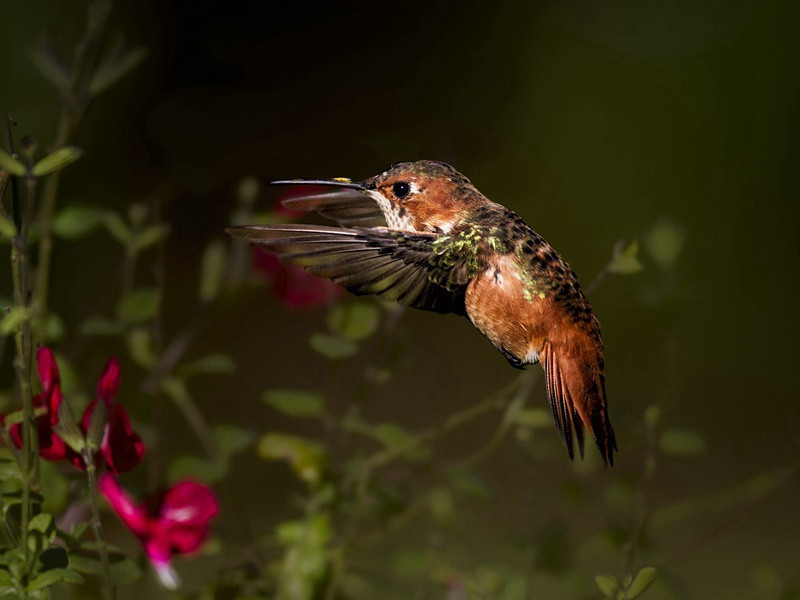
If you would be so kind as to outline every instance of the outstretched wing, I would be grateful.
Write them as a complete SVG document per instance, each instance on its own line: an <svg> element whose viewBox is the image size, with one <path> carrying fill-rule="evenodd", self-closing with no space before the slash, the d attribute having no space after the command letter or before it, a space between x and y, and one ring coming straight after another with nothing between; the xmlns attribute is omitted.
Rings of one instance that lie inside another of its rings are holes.
<svg viewBox="0 0 800 600"><path fill-rule="evenodd" d="M280 199L283 206L289 209L317 213L329 219L334 220L344 227L370 227L385 226L386 222L382 212L376 201L366 195L359 184L335 181L315 180L284 180L271 182L272 185L287 186L287 190L281 194Z"/></svg>
<svg viewBox="0 0 800 600"><path fill-rule="evenodd" d="M443 237L437 234L396 230L385 228L347 228L307 225L268 225L260 226L229 227L226 232L267 248L289 262L303 266L313 274L329 279L358 295L370 294L416 308L443 313L465 314L464 297L470 274L467 264L451 260L442 260Z"/></svg>

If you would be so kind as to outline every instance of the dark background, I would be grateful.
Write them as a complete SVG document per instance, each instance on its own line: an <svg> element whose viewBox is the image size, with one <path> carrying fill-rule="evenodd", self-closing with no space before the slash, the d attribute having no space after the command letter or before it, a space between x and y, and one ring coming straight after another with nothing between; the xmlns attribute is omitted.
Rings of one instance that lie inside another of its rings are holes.
<svg viewBox="0 0 800 600"><path fill-rule="evenodd" d="M168 327L179 328L183 307L195 290L197 261L204 245L227 224L240 178L368 177L396 162L426 158L448 161L467 175L485 195L514 209L554 246L587 284L603 266L618 238L644 238L657 223L668 223L685 237L675 269L665 275L645 254L643 274L608 278L591 298L604 329L608 392L621 453L615 470L586 474L603 486L611 479L635 478L642 465L640 431L644 407L657 403L667 423L697 431L707 442L701 459L665 461L653 486L654 505L734 487L762 471L798 464L797 263L800 256L797 182L800 123L798 13L795 3L747 0L655 3L637 1L385 3L365 2L274 3L188 1L117 3L112 28L124 32L129 44L148 47L149 57L134 73L96 100L74 140L87 154L64 177L62 200L119 208L158 197L173 230L168 247ZM797 576L800 490L796 479L756 506L727 507L660 532L655 540L689 598L771 597L758 580L767 565L785 581ZM427 426L505 384L515 373L469 325L458 318L411 312L402 320L412 366L382 390L372 415L415 429ZM305 338L322 324L322 313L288 313L263 292L234 317L209 325L200 344L232 353L240 365L235 379L209 385L202 401L211 418L268 423L275 416L256 400L262 388L325 382L321 360L310 355ZM595 532L591 505L572 509L559 497L560 473L580 478L583 469L557 452L547 464L520 461L510 442L483 469L500 500L463 507L461 550L465 561L504 562L502 541L515 532L573 518ZM58 96L32 65L28 55L46 29L66 52L84 29L84 3L12 0L0 20L0 107L43 144L54 136ZM83 318L110 301L116 261L112 243L99 235L86 243L58 245L54 270L54 309ZM270 481L268 498L252 489L249 501L270 523L270 510L290 514L285 486L293 485L274 466L244 459L233 477ZM495 424L490 420L441 450L444 455L468 453ZM532 402L545 402L541 383Z"/></svg>

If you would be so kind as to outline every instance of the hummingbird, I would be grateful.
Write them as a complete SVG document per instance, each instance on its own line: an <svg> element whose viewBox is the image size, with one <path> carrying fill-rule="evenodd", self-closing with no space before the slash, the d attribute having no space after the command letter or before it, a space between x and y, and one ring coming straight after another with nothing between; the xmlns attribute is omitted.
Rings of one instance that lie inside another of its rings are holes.
<svg viewBox="0 0 800 600"><path fill-rule="evenodd" d="M343 178L328 180L280 180L272 184L295 186L296 194L283 201L285 208L315 212L337 222L339 226L291 224L227 227L226 232L277 253L285 261L302 266L315 275L329 279L357 295L373 295L422 310L466 316L514 368L540 363L545 373L547 395L557 428L563 438L571 460L574 456L573 438L584 455L584 427L589 430L606 465L613 465L613 454L617 447L606 400L603 349L599 322L577 280L577 276L549 244L513 211L486 198L468 179L449 164L431 160L398 163L386 171L357 183Z"/></svg>

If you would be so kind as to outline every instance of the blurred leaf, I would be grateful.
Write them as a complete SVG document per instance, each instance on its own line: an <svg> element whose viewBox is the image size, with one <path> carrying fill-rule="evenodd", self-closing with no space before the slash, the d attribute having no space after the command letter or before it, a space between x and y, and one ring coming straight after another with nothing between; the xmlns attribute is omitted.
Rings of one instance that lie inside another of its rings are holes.
<svg viewBox="0 0 800 600"><path fill-rule="evenodd" d="M612 598L615 594L619 586L617 579L615 577L608 575L596 575L595 580L596 584L600 591L607 597Z"/></svg>
<svg viewBox="0 0 800 600"><path fill-rule="evenodd" d="M236 425L228 424L217 425L213 429L213 434L217 447L218 451L223 457L227 458L250 447L254 442L256 438L256 434L251 430Z"/></svg>
<svg viewBox="0 0 800 600"><path fill-rule="evenodd" d="M456 489L476 497L484 498L485 499L491 497L491 493L489 488L481 478L475 473L467 469L459 468L449 469L447 474L450 484Z"/></svg>
<svg viewBox="0 0 800 600"><path fill-rule="evenodd" d="M86 447L90 453L94 454L99 449L105 433L107 421L107 410L105 402L97 402L92 412L89 427L85 437L85 441ZM90 464L85 455L84 460L86 464Z"/></svg>
<svg viewBox="0 0 800 600"><path fill-rule="evenodd" d="M235 372L236 368L236 364L229 356L222 354L212 354L184 364L177 370L177 374L181 377L187 378L196 374L230 374Z"/></svg>
<svg viewBox="0 0 800 600"><path fill-rule="evenodd" d="M200 299L204 302L211 302L216 298L220 291L225 274L227 259L227 252L226 247L221 240L214 240L206 248L202 257L200 278L199 295Z"/></svg>
<svg viewBox="0 0 800 600"><path fill-rule="evenodd" d="M117 320L97 315L87 318L81 325L80 330L83 335L91 336L92 335L102 336L115 335L121 333L123 329L122 324Z"/></svg>
<svg viewBox="0 0 800 600"><path fill-rule="evenodd" d="M0 212L0 235L10 240L14 238L17 234L17 229L15 225L11 219L6 215Z"/></svg>
<svg viewBox="0 0 800 600"><path fill-rule="evenodd" d="M706 450L706 444L704 439L698 434L687 429L676 427L670 427L663 430L659 439L659 444L661 451L668 455L686 457L696 456L704 454Z"/></svg>
<svg viewBox="0 0 800 600"><path fill-rule="evenodd" d="M93 75L89 88L90 95L95 96L101 93L124 77L136 68L147 57L148 51L143 47L136 47L127 51L120 55L116 55L110 60L106 59L100 64Z"/></svg>
<svg viewBox="0 0 800 600"><path fill-rule="evenodd" d="M553 423L553 418L550 412L541 408L522 409L516 414L515 424L533 429L548 429L552 427Z"/></svg>
<svg viewBox="0 0 800 600"><path fill-rule="evenodd" d="M42 535L42 539L46 542L46 546L50 546L55 539L56 531L56 527L54 519L52 515L48 513L39 513L30 519L28 526L28 534L36 532Z"/></svg>
<svg viewBox="0 0 800 600"><path fill-rule="evenodd" d="M237 198L240 205L248 206L252 206L260 192L260 184L258 178L252 176L248 176L241 179L237 188Z"/></svg>
<svg viewBox="0 0 800 600"><path fill-rule="evenodd" d="M615 245L612 254L612 259L608 266L608 272L623 275L636 274L644 269L638 258L639 246L638 241L634 240L626 246L624 240L620 240Z"/></svg>
<svg viewBox="0 0 800 600"><path fill-rule="evenodd" d="M107 211L104 217L103 224L107 230L117 241L126 246L129 244L133 236L131 229L120 214L112 211Z"/></svg>
<svg viewBox="0 0 800 600"><path fill-rule="evenodd" d="M160 294L158 288L139 288L132 291L118 302L115 308L115 312L120 319L130 323L139 323L150 320L156 315L159 306Z"/></svg>
<svg viewBox="0 0 800 600"><path fill-rule="evenodd" d="M58 423L53 428L60 438L71 448L80 455L86 445L86 441L82 432L79 427L69 402L64 398L61 403L58 410Z"/></svg>
<svg viewBox="0 0 800 600"><path fill-rule="evenodd" d="M173 484L183 479L189 478L194 479L207 484L214 484L223 478L226 474L227 470L227 466L224 461L216 461L206 458L186 455L177 457L170 462L167 473L167 478L170 483Z"/></svg>
<svg viewBox="0 0 800 600"><path fill-rule="evenodd" d="M276 460L286 460L300 478L310 483L318 483L321 478L323 472L327 467L327 456L323 447L316 443L297 436L276 432L263 435L258 443L257 452L261 458Z"/></svg>
<svg viewBox="0 0 800 600"><path fill-rule="evenodd" d="M345 358L355 355L358 351L358 345L351 341L346 339L321 333L316 333L311 336L309 342L313 349L325 357L334 360Z"/></svg>
<svg viewBox="0 0 800 600"><path fill-rule="evenodd" d="M627 588L625 598L631 600L640 596L651 584L657 576L657 569L653 567L643 567L638 572L631 583Z"/></svg>
<svg viewBox="0 0 800 600"><path fill-rule="evenodd" d="M141 251L157 243L169 233L169 226L162 224L154 224L136 233L133 239L132 250L135 251Z"/></svg>
<svg viewBox="0 0 800 600"><path fill-rule="evenodd" d="M279 573L277 592L274 597L279 600L309 599L315 597L314 593L328 570L328 547L331 537L330 515L324 514L317 514L306 520L298 520L281 523L276 529L275 536L279 543L286 547Z"/></svg>
<svg viewBox="0 0 800 600"><path fill-rule="evenodd" d="M69 69L62 58L55 50L48 35L35 48L31 54L31 58L41 74L56 87L59 91L66 91L70 86L71 81Z"/></svg>
<svg viewBox="0 0 800 600"><path fill-rule="evenodd" d="M441 487L433 489L428 496L428 506L434 521L441 525L450 525L455 519L455 503L451 492L447 488Z"/></svg>
<svg viewBox="0 0 800 600"><path fill-rule="evenodd" d="M135 562L126 556L116 547L109 545L109 557L112 582L119 587L136 581L141 575L141 570ZM103 571L99 553L96 549L96 544L92 542L84 542L81 546L70 553L70 567L80 572L95 575L101 575Z"/></svg>
<svg viewBox="0 0 800 600"><path fill-rule="evenodd" d="M129 205L128 210L128 219L135 229L140 229L148 217L150 210L147 204L142 202L136 202Z"/></svg>
<svg viewBox="0 0 800 600"><path fill-rule="evenodd" d="M26 175L27 169L23 163L12 156L2 148L0 148L0 169L6 170L13 175L20 176Z"/></svg>
<svg viewBox="0 0 800 600"><path fill-rule="evenodd" d="M55 235L68 240L73 240L84 236L101 225L106 217L106 211L100 209L95 207L83 205L71 205L57 212L53 219L52 228Z"/></svg>
<svg viewBox="0 0 800 600"><path fill-rule="evenodd" d="M140 366L146 369L150 369L156 362L156 357L150 332L142 328L137 328L128 333L127 340L128 351L132 359Z"/></svg>
<svg viewBox="0 0 800 600"><path fill-rule="evenodd" d="M685 236L682 230L669 219L662 219L655 223L647 234L644 240L646 249L656 263L663 268L669 268L673 267L682 250L685 240Z"/></svg>
<svg viewBox="0 0 800 600"><path fill-rule="evenodd" d="M7 310L0 320L0 334L7 336L11 334L26 321L30 319L32 311L30 307L20 306L13 306Z"/></svg>
<svg viewBox="0 0 800 600"><path fill-rule="evenodd" d="M27 586L27 591L34 591L42 589L63 581L65 582L77 584L83 583L83 578L78 572L71 569L61 568L57 568L44 571L38 574L31 579Z"/></svg>
<svg viewBox="0 0 800 600"><path fill-rule="evenodd" d="M416 461L421 461L428 460L431 455L430 448L420 445L419 440L412 434L398 425L391 423L382 423L374 427L373 432L374 437L383 443L388 449L396 452L409 460Z"/></svg>
<svg viewBox="0 0 800 600"><path fill-rule="evenodd" d="M379 307L375 303L361 302L353 302L335 306L328 314L327 319L328 327L334 335L353 341L359 341L365 339L374 334L379 325L380 319Z"/></svg>
<svg viewBox="0 0 800 600"><path fill-rule="evenodd" d="M46 317L44 336L46 342L52 342L61 340L65 334L66 331L64 321L58 314L51 312Z"/></svg>
<svg viewBox="0 0 800 600"><path fill-rule="evenodd" d="M83 153L82 149L72 146L64 146L41 159L34 164L31 171L33 175L38 177L46 175L62 169L79 159Z"/></svg>
<svg viewBox="0 0 800 600"><path fill-rule="evenodd" d="M324 413L325 405L325 398L321 394L310 391L286 389L266 390L261 398L264 402L280 412L289 416L302 417L315 417L320 416Z"/></svg>

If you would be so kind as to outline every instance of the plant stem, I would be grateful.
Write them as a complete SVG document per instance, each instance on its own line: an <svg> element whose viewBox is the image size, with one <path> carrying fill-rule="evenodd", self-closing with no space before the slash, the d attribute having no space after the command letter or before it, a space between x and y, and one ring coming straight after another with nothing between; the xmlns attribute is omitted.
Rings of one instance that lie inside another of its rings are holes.
<svg viewBox="0 0 800 600"><path fill-rule="evenodd" d="M75 58L70 86L64 98L56 137L53 146L59 148L67 144L78 125L90 102L89 88L94 71L99 60L106 34L106 26L112 6L112 0L97 0L88 7L87 26L85 36L75 47ZM60 171L56 171L48 177L42 195L42 201L38 216L39 232L38 261L35 284L35 310L36 314L35 329L37 340L42 340L47 316L49 289L49 278L53 245L52 230L52 222L57 200L60 181Z"/></svg>
<svg viewBox="0 0 800 600"><path fill-rule="evenodd" d="M110 565L107 546L102 536L102 526L100 518L99 505L99 497L97 487L96 467L93 453L84 450L83 455L83 459L86 466L87 480L89 489L89 495L92 515L91 524L93 534L98 545L101 560L103 575L103 597L107 600L113 600L115 597L115 590L111 576Z"/></svg>

